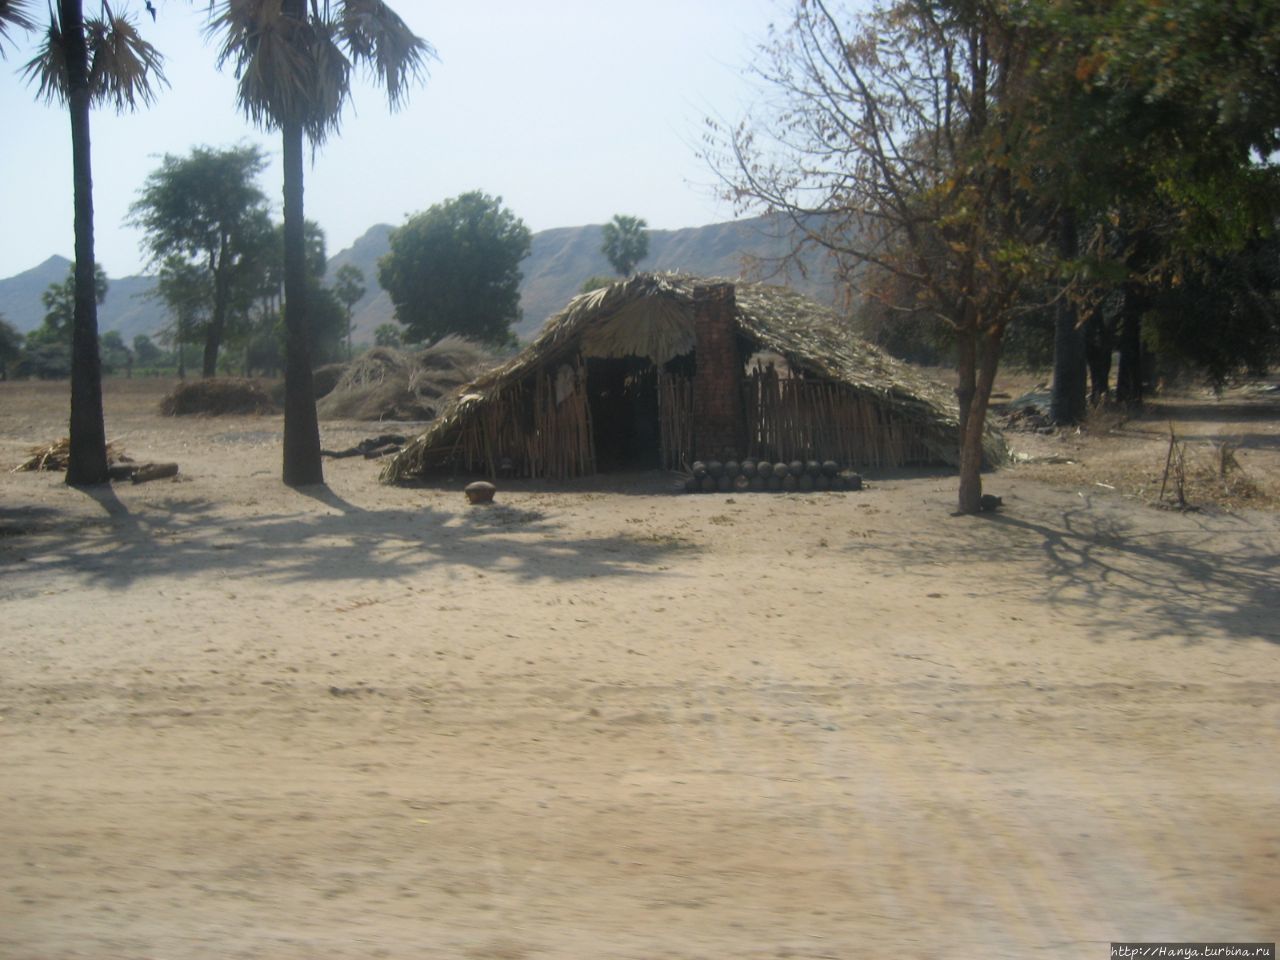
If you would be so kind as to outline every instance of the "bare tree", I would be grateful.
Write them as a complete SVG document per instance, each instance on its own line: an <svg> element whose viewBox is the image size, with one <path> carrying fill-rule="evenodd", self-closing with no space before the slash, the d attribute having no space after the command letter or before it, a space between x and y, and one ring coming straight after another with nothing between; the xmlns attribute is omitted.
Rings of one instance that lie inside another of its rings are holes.
<svg viewBox="0 0 1280 960"><path fill-rule="evenodd" d="M769 90L755 113L731 128L711 121L707 156L739 210L783 215L795 226L795 254L816 246L831 252L843 280L873 297L876 290L914 291L915 302L888 304L907 311L931 310L954 330L957 342L960 464L959 511L971 514L981 509L983 450L986 414L1006 326L1057 263L1052 244L1055 210L1035 197L1034 172L1018 168L1024 140L1035 135L1024 90L1031 39L999 3L901 0L851 18L837 16L823 0L796 0L792 22L769 39L759 71Z"/></svg>

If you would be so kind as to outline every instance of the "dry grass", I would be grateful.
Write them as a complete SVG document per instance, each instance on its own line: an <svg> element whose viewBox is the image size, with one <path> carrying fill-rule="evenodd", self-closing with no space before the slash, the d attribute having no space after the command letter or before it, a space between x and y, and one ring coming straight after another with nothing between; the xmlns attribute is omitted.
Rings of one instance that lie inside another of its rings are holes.
<svg viewBox="0 0 1280 960"><path fill-rule="evenodd" d="M1154 397L1140 414L1108 407L1094 410L1079 429L1061 429L1049 435L1008 433L1017 460L1030 459L1015 466L1020 475L1073 486L1081 491L1112 490L1153 505L1179 509L1280 509L1280 395L1256 391L1256 384L1243 384L1219 397L1195 388Z"/></svg>
<svg viewBox="0 0 1280 960"><path fill-rule="evenodd" d="M487 348L460 337L449 335L424 350L412 353L384 347L375 347L349 364L336 384L317 404L318 414L324 419L389 420L421 421L433 419L452 394L493 365L498 358Z"/></svg>

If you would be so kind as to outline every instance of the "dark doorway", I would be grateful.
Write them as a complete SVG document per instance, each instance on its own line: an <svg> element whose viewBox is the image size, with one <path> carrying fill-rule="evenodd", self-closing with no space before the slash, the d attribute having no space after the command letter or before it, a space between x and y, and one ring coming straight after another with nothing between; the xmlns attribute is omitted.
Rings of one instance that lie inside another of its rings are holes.
<svg viewBox="0 0 1280 960"><path fill-rule="evenodd" d="M660 435L656 367L645 358L629 357L620 359L587 359L587 385L598 471L647 470L660 468Z"/></svg>

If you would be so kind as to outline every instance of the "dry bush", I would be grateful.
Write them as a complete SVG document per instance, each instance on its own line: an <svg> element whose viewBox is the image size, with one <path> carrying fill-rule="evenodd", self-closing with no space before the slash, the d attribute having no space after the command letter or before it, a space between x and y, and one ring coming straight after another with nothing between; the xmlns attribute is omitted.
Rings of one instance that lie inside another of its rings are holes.
<svg viewBox="0 0 1280 960"><path fill-rule="evenodd" d="M235 378L210 378L183 383L161 401L160 410L164 416L180 416L195 415L206 416L268 414L277 412L278 408L264 387L258 381Z"/></svg>
<svg viewBox="0 0 1280 960"><path fill-rule="evenodd" d="M328 419L385 420L430 420L442 408L447 397L497 362L496 355L483 346L457 336L448 336L419 352L411 353L384 347L375 347L348 365L342 379L317 405L319 416Z"/></svg>

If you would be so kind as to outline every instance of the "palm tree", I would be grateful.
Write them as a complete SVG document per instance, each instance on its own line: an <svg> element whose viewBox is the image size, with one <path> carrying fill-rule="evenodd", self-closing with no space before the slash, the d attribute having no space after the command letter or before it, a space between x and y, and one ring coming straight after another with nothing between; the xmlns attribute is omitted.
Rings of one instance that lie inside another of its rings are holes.
<svg viewBox="0 0 1280 960"><path fill-rule="evenodd" d="M67 106L71 121L75 244L75 317L73 326L69 460L66 481L73 486L108 483L97 320L90 136L90 107L108 101L120 112L153 102L156 87L165 83L160 54L140 36L128 16L115 16L106 0L102 0L100 17L85 19L81 0L59 0L56 11L50 6L50 23L38 53L23 69L28 82L38 83L37 97ZM0 35L6 23L34 27L24 10L26 0L0 0Z"/></svg>
<svg viewBox="0 0 1280 960"><path fill-rule="evenodd" d="M627 215L616 214L610 222L603 225L601 250L620 276L629 277L638 263L648 255L649 243L648 234L644 231L648 224L643 218Z"/></svg>
<svg viewBox="0 0 1280 960"><path fill-rule="evenodd" d="M391 109L399 107L411 82L421 77L434 51L380 0L219 0L210 21L209 33L222 36L218 65L232 64L238 81L238 103L252 122L265 129L282 131L286 356L283 482L290 487L324 483L310 358L303 201L303 138L316 147L339 128L343 109L350 96L350 76L353 66L364 66L386 90Z"/></svg>

